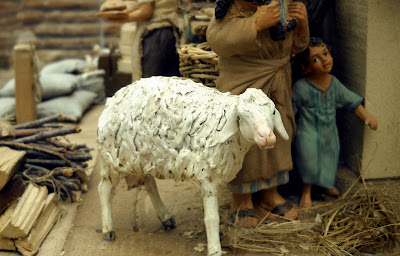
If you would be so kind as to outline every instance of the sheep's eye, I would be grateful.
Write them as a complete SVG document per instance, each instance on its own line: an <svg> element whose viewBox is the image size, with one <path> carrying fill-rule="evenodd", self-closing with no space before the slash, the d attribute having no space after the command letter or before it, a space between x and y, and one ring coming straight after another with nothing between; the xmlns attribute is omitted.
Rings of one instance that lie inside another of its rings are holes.
<svg viewBox="0 0 400 256"><path fill-rule="evenodd" d="M273 115L275 115L275 110L274 108Z"/></svg>

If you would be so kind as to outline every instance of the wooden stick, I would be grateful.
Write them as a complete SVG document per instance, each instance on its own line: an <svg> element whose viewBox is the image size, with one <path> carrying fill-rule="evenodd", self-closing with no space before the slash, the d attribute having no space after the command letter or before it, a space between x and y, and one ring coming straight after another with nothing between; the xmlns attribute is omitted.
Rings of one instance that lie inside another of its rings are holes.
<svg viewBox="0 0 400 256"><path fill-rule="evenodd" d="M29 122L22 124L14 125L13 128L15 129L32 128L40 126L43 124L56 121L62 121L77 122L77 119L72 117L69 117L62 113L60 114L59 114L43 118L30 122Z"/></svg>
<svg viewBox="0 0 400 256"><path fill-rule="evenodd" d="M17 44L14 48L14 64L15 84L15 111L16 121L18 124L32 121L37 119L37 110L36 106L34 78L35 70L33 55L34 49L31 45L27 44Z"/></svg>
<svg viewBox="0 0 400 256"><path fill-rule="evenodd" d="M46 153L34 150L35 149L25 149L26 155L28 158L33 157L37 158L38 159L56 159L57 157L53 155ZM16 149L19 149L17 148L13 147ZM10 147L12 147L11 145Z"/></svg>
<svg viewBox="0 0 400 256"><path fill-rule="evenodd" d="M9 134L2 134L0 135L0 139L11 137L17 138L20 137L30 136L36 134L40 132L51 130L51 128L31 128L29 129L22 129L14 130Z"/></svg>
<svg viewBox="0 0 400 256"><path fill-rule="evenodd" d="M25 137L18 139L14 140L14 142L19 143L28 143L47 138L64 135L74 133L79 133L81 130L79 126L69 126L71 127L66 127L58 129L55 129L48 131L41 132L31 136Z"/></svg>
<svg viewBox="0 0 400 256"><path fill-rule="evenodd" d="M51 165L60 167L61 166L66 166L67 164L64 160L50 159L31 159L27 158L26 161L26 163L30 164L39 165L39 166L44 165Z"/></svg>
<svg viewBox="0 0 400 256"><path fill-rule="evenodd" d="M89 154L82 153L78 154L65 153L64 156L65 158L70 160L73 161L85 161L93 159L91 158L93 157Z"/></svg>
<svg viewBox="0 0 400 256"><path fill-rule="evenodd" d="M58 140L55 138L46 138L45 140L50 143L58 147L63 147L67 149L72 150L83 148L87 148L88 147L84 144L68 144Z"/></svg>
<svg viewBox="0 0 400 256"><path fill-rule="evenodd" d="M5 146L6 146L17 149L28 150L35 150L41 152L47 153L58 157L65 161L70 166L72 166L73 165L71 161L67 159L61 154L60 153L45 149L39 148L21 143L12 142L0 141L0 145Z"/></svg>

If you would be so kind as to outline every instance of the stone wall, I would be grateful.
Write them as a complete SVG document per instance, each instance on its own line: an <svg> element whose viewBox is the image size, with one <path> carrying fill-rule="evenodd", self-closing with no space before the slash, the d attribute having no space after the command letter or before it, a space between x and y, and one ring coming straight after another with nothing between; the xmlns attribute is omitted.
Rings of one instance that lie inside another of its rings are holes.
<svg viewBox="0 0 400 256"><path fill-rule="evenodd" d="M400 141L400 111L400 91L397 87L400 76L400 49L398 45L400 38L400 6L398 0L355 0L351 1L339 0L336 3L336 21L337 28L335 37L337 53L334 62L336 69L336 74L348 88L365 98L365 107L367 111L377 118L379 126L378 131L372 131L355 117L352 113L338 113L338 124L340 133L342 158L349 167L359 175L359 165L365 171L364 178L377 178L400 177Z"/></svg>
<svg viewBox="0 0 400 256"><path fill-rule="evenodd" d="M400 100L400 91L399 87L400 75L400 49L399 45L400 37L400 4L398 0L368 0L368 21L366 63L366 82L365 87L366 105L366 109L378 118L379 126L378 132L373 132L366 128L364 136L362 165L364 169L368 166L364 178L400 177Z"/></svg>
<svg viewBox="0 0 400 256"><path fill-rule="evenodd" d="M366 68L367 34L367 18L368 12L367 1L363 0L355 0L351 1L339 0L336 3L335 17L336 15L335 57L334 61L335 73L339 80L351 90L361 96L365 98ZM358 158L362 159L362 147L364 136L364 126L354 114L346 111L337 110L339 137L340 135L341 156L345 163L355 171L358 171Z"/></svg>
<svg viewBox="0 0 400 256"><path fill-rule="evenodd" d="M20 41L33 41L37 48L40 60L45 63L54 60L69 57L82 57L92 49L93 45L98 44L103 44L106 46L112 43L116 45L118 42L121 24L105 22L97 18L96 14L100 6L104 0L0 0L0 24L3 28L0 33L0 67L7 67L9 64L13 45Z"/></svg>

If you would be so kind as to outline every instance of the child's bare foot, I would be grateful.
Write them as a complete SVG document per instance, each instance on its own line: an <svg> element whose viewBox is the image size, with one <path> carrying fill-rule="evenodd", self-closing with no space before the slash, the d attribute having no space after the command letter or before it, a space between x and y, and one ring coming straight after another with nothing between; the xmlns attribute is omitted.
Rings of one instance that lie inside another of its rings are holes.
<svg viewBox="0 0 400 256"><path fill-rule="evenodd" d="M311 195L305 195L303 192L303 194L300 201L300 208L308 208L312 207L312 202Z"/></svg>
<svg viewBox="0 0 400 256"><path fill-rule="evenodd" d="M313 187L309 184L303 184L302 193L302 195L300 201L300 208L308 208L312 207L311 191L311 187Z"/></svg>
<svg viewBox="0 0 400 256"><path fill-rule="evenodd" d="M336 187L331 188L333 189L325 189L325 193L330 196L339 196L340 194L340 193Z"/></svg>

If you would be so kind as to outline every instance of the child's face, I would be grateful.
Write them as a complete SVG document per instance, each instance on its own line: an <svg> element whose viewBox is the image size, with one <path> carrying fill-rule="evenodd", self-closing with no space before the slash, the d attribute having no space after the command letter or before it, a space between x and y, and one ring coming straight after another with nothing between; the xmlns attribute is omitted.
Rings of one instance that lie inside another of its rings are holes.
<svg viewBox="0 0 400 256"><path fill-rule="evenodd" d="M308 60L309 66L305 67L304 68L307 73L311 75L325 74L329 74L331 72L333 65L333 60L331 55L329 51L325 45L320 45L322 46L310 47L309 46L310 54Z"/></svg>

